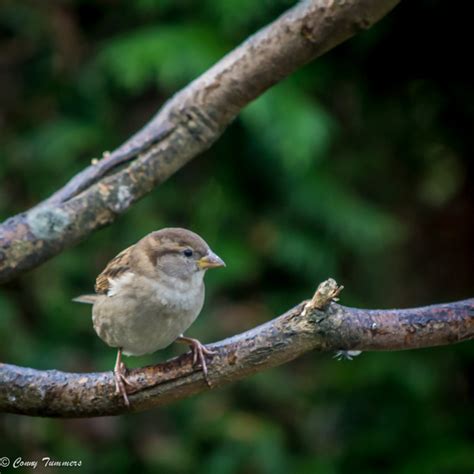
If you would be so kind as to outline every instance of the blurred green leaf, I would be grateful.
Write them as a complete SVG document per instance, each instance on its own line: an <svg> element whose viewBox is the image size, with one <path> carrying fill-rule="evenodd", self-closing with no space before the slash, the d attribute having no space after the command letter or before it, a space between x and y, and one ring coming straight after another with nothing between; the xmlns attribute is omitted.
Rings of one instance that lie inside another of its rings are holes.
<svg viewBox="0 0 474 474"><path fill-rule="evenodd" d="M329 116L313 97L311 98L290 81L286 81L270 90L260 97L244 110L241 117L244 124L249 127L253 139L260 141L271 157L275 158L281 162L284 172L301 177L314 165L326 157L332 139L334 128L333 122Z"/></svg>
<svg viewBox="0 0 474 474"><path fill-rule="evenodd" d="M117 84L131 92L139 91L151 83L158 83L171 90L175 90L204 71L226 51L211 27L192 24L164 25L153 27L138 29L127 35L105 42L98 59L103 68L113 79Z"/></svg>
<svg viewBox="0 0 474 474"><path fill-rule="evenodd" d="M388 213L363 199L337 183L335 179L319 172L319 175L304 180L298 188L298 192L291 193L288 197L288 209L292 209L293 216L300 217L325 230L330 236L333 242L338 241L348 248L362 253L376 252L400 242L405 235L405 230L401 222Z"/></svg>

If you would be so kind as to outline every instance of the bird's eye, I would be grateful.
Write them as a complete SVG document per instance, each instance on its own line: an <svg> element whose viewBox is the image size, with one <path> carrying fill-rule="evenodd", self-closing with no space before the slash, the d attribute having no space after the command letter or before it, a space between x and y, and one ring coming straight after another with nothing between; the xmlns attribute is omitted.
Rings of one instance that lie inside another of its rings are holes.
<svg viewBox="0 0 474 474"><path fill-rule="evenodd" d="M193 251L190 249L185 249L183 252L184 256L189 257L191 257L193 255Z"/></svg>

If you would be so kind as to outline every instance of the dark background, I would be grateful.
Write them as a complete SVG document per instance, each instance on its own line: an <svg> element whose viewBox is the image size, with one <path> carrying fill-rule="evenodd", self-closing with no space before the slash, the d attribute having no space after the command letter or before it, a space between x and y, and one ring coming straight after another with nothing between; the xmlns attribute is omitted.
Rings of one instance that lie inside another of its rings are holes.
<svg viewBox="0 0 474 474"><path fill-rule="evenodd" d="M248 107L210 150L197 158L106 229L0 290L0 361L26 366L69 371L111 370L116 354L93 334L89 308L71 303L71 298L92 289L95 276L114 255L150 231L179 224L200 233L227 262L227 269L208 274L206 306L189 333L207 343L251 328L310 296L318 282L331 276L345 285L341 303L365 308L415 306L473 297L473 139L474 97L469 65L473 61L468 11L443 1L404 2L380 23L294 74ZM474 471L474 350L472 342L454 346L398 353L366 353L352 362L337 362L328 354L311 353L287 365L173 405L130 416L77 420L57 420L4 415L0 418L0 457L82 459L81 472L239 473L466 473ZM104 151L115 148L151 117L164 101L227 52L291 5L289 1L183 0L12 1L0 1L0 218L4 219L41 201ZM127 359L128 365L139 366L164 360L184 349L175 346L149 357Z"/></svg>

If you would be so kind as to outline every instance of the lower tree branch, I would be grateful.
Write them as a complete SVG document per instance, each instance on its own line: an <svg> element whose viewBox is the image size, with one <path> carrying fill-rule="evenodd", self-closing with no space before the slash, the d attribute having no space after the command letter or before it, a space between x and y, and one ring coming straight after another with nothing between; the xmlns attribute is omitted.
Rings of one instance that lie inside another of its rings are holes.
<svg viewBox="0 0 474 474"><path fill-rule="evenodd" d="M474 298L457 302L410 309L372 310L350 308L331 302L340 290L332 279L321 285L312 300L300 304L279 317L251 330L208 346L218 353L208 365L209 377L213 387L219 387L265 369L283 364L311 350L324 351L348 350L379 351L414 349L456 343L474 338ZM0 412L6 412L38 416L63 417L86 417L122 414L131 411L140 411L179 400L209 389L200 370L192 367L192 359L189 353L162 364L131 370L129 377L135 388L128 388L131 407L126 407L121 396L115 395L115 384L112 372L94 373L67 373L54 370L41 371L0 363Z"/></svg>
<svg viewBox="0 0 474 474"><path fill-rule="evenodd" d="M275 21L250 38L168 101L144 128L111 153L104 153L103 157L74 177L60 190L31 210L12 217L0 225L0 282L7 281L27 270L35 267L86 237L94 231L113 222L115 218L169 177L193 158L211 146L243 108L266 90L304 65L364 29L369 28L393 8L400 0L306 0L299 3ZM117 170L118 165L124 165L123 169Z"/></svg>

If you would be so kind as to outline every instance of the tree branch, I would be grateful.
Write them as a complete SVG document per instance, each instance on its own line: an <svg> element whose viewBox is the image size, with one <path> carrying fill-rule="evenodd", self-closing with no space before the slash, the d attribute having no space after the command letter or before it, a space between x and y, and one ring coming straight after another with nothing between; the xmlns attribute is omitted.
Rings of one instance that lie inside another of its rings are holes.
<svg viewBox="0 0 474 474"><path fill-rule="evenodd" d="M321 284L312 300L300 304L281 316L249 331L208 346L218 353L208 365L210 381L213 387L219 387L265 369L283 364L311 350L323 351L346 350L402 350L450 344L474 338L474 298L457 302L410 309L380 310L368 310L345 307L331 301L340 290L332 279ZM192 367L192 359L189 353L164 363L130 371L129 379L134 385L133 390L128 389L131 405L129 409L123 404L123 398L115 394L115 384L112 372L80 374L60 372L55 370L41 371L0 363L0 411L30 415L58 417L86 417L122 414L131 411L140 411L179 400L209 389L200 370Z"/></svg>
<svg viewBox="0 0 474 474"><path fill-rule="evenodd" d="M238 47L170 100L145 127L112 153L104 153L103 158L77 175L61 189L37 206L5 221L0 227L0 282L7 281L27 270L33 268L81 240L94 231L113 222L115 218L194 157L211 146L244 106L275 84L308 62L334 47L361 30L369 27L381 18L397 4L400 0L346 0L342 3L331 0L307 0L300 3ZM118 165L125 165L123 169L117 170Z"/></svg>

